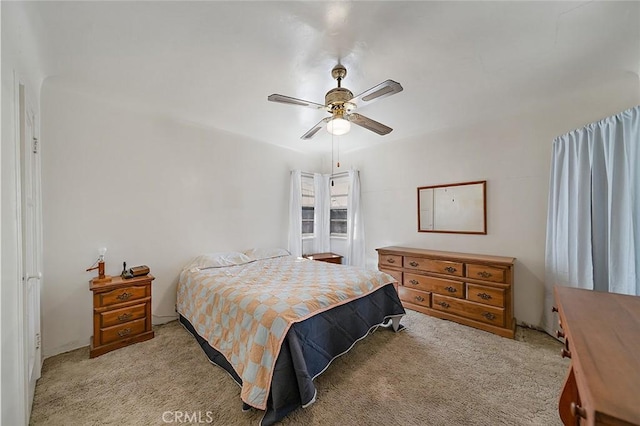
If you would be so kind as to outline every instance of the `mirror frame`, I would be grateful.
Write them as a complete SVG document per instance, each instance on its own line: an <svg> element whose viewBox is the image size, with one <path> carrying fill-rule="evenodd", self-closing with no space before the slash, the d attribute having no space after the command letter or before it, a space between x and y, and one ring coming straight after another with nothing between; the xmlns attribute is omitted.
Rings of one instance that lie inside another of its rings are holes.
<svg viewBox="0 0 640 426"><path fill-rule="evenodd" d="M487 233L486 195L486 180L482 181L476 181L459 183L427 186L417 187L417 206L418 228L418 232L450 233L461 234L477 234L486 235ZM420 216L421 207L420 204L420 198L421 190L465 186L467 185L480 185L482 200L482 212L478 211L477 213L482 215L482 229L478 229L477 231L459 230L452 229L452 230L421 229Z"/></svg>

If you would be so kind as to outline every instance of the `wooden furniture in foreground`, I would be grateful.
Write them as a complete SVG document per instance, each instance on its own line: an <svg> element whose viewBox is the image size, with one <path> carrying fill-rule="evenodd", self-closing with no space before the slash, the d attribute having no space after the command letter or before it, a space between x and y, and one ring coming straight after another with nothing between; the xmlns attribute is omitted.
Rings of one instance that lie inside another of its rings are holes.
<svg viewBox="0 0 640 426"><path fill-rule="evenodd" d="M313 260L321 261L329 263L341 264L343 256L337 254L331 253L318 253L305 255L303 257Z"/></svg>
<svg viewBox="0 0 640 426"><path fill-rule="evenodd" d="M559 415L565 425L640 425L640 297L555 286L554 293L561 328L557 332L557 336L566 340L561 356L571 358L570 368L559 399Z"/></svg>
<svg viewBox="0 0 640 426"><path fill-rule="evenodd" d="M127 279L119 277L113 277L111 281L107 283L90 282L90 289L93 293L93 333L90 346L90 357L94 358L110 351L153 338L154 334L151 321L151 285L154 277L149 275Z"/></svg>
<svg viewBox="0 0 640 426"><path fill-rule="evenodd" d="M516 323L513 314L513 298L514 266L515 258L439 251L394 246L377 249L379 258L378 264L379 270L391 274L398 282L397 290L404 306L410 309L494 333L504 337L514 338Z"/></svg>

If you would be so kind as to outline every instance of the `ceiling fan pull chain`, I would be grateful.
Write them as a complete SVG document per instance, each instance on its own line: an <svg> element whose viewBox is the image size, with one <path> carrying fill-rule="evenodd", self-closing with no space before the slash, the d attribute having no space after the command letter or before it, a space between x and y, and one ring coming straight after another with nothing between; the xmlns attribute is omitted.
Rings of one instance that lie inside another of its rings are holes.
<svg viewBox="0 0 640 426"><path fill-rule="evenodd" d="M335 134L331 133L332 155L331 164L331 176L332 174L331 184L332 188L334 186L334 182L333 178L334 172L334 135Z"/></svg>

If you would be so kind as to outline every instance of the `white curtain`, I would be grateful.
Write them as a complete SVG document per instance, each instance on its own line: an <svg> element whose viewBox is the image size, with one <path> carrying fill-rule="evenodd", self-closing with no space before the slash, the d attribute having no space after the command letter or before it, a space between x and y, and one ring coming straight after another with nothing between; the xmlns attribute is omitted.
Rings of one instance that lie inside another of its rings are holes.
<svg viewBox="0 0 640 426"><path fill-rule="evenodd" d="M364 228L363 217L361 205L360 184L359 172L354 170L349 170L348 174L349 180L349 190L347 200L347 252L345 259L347 265L365 267L365 251Z"/></svg>
<svg viewBox="0 0 640 426"><path fill-rule="evenodd" d="M640 233L640 107L636 107L557 138L553 143L547 225L546 250L545 305L543 326L551 334L557 323L550 308L554 304L553 285L583 288L592 290L635 295L640 295Z"/></svg>
<svg viewBox="0 0 640 426"><path fill-rule="evenodd" d="M291 173L290 192L289 207L289 221L288 244L288 249L291 254L298 257L302 256L302 200L301 177L301 170L293 170Z"/></svg>
<svg viewBox="0 0 640 426"><path fill-rule="evenodd" d="M330 195L329 180L330 176L316 173L314 175L314 233L315 237L313 253L323 253L330 252Z"/></svg>

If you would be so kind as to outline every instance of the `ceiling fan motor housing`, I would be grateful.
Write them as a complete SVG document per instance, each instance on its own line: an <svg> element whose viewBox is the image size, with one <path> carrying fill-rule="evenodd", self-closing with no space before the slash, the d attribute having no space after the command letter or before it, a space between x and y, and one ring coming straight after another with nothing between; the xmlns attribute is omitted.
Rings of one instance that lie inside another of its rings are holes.
<svg viewBox="0 0 640 426"><path fill-rule="evenodd" d="M334 109L334 108L344 106L345 109L351 109L348 107L354 107L350 104L345 106L353 97L353 93L349 90L341 87L331 89L325 96L325 105Z"/></svg>

